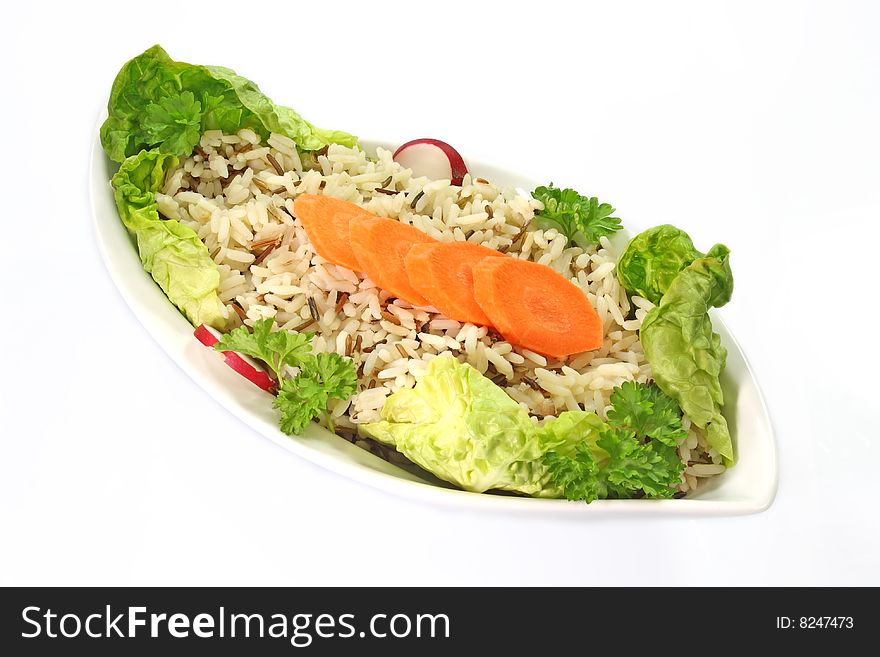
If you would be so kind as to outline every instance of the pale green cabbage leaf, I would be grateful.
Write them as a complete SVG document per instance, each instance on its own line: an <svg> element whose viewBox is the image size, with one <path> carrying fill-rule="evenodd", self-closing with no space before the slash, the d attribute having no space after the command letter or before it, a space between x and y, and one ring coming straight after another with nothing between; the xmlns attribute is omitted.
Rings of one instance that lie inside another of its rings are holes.
<svg viewBox="0 0 880 657"><path fill-rule="evenodd" d="M644 231L632 239L618 260L616 271L621 284L630 292L657 304L678 274L703 254L697 250L688 234L672 225L664 224Z"/></svg>
<svg viewBox="0 0 880 657"><path fill-rule="evenodd" d="M243 128L250 128L265 139L272 132L283 134L292 139L300 150L313 152L333 142L354 147L357 138L344 132L318 129L289 108L274 104L253 82L223 67L194 65L172 60L160 46L155 45L125 64L115 78L108 103L108 117L99 131L106 154L118 163L142 150L157 149L164 153L180 156L190 155L204 130L221 130L226 133L234 133Z"/></svg>
<svg viewBox="0 0 880 657"><path fill-rule="evenodd" d="M386 400L379 422L359 425L360 433L394 447L412 461L440 478L470 491L481 492L491 489L509 490L531 495L540 494L547 479L547 472L540 459L545 450L541 443L537 429L525 411L499 387L472 367L451 357L441 356L432 360L414 388L397 391ZM559 441L557 436L547 436L547 442Z"/></svg>
<svg viewBox="0 0 880 657"><path fill-rule="evenodd" d="M735 458L729 427L721 411L724 403L720 380L727 354L718 334L713 331L709 309L727 304L733 291L733 278L729 263L729 250L722 245L715 245L706 256L695 260L674 278L657 306L647 314L641 328L640 339L657 384L661 390L676 400L681 408L696 425L706 431L708 444L722 455L727 465L733 465Z"/></svg>
<svg viewBox="0 0 880 657"><path fill-rule="evenodd" d="M164 220L159 217L154 193L162 188L167 170L177 165L178 160L175 156L162 154L152 151L142 151L123 162L111 182L117 207L123 223L136 238L140 257L145 270L149 272L175 306L179 308L194 325L207 324L222 330L225 323L217 293L219 273L206 247L193 230L174 220Z"/></svg>

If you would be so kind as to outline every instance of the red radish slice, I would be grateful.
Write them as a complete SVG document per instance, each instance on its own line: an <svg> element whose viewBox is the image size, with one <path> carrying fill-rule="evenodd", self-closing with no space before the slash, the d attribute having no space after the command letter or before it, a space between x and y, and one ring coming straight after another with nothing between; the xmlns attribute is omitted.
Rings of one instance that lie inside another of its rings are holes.
<svg viewBox="0 0 880 657"><path fill-rule="evenodd" d="M453 185L461 185L464 177L468 170L462 157L451 145L439 140L427 138L422 138L407 142L398 148L393 155L394 160L403 166L412 170L414 177L426 176L432 179L449 179Z"/></svg>
<svg viewBox="0 0 880 657"><path fill-rule="evenodd" d="M207 347L213 347L216 343L220 341L222 334L214 328L204 324L200 324L194 332L195 337Z"/></svg>
<svg viewBox="0 0 880 657"><path fill-rule="evenodd" d="M272 392L275 388L275 381L251 358L246 355L231 351L223 352L226 364L241 375L260 388L268 392Z"/></svg>
<svg viewBox="0 0 880 657"><path fill-rule="evenodd" d="M258 363L247 355L231 351L222 351L224 358L227 365L263 390L270 392L275 388L275 382ZM220 332L202 323L194 332L195 337L206 346L213 348L216 343L220 341L221 336Z"/></svg>

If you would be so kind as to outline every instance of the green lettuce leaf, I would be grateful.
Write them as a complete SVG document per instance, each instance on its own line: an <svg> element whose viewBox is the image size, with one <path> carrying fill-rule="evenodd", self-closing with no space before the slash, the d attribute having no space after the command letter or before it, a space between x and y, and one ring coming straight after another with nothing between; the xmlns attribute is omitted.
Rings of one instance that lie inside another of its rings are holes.
<svg viewBox="0 0 880 657"><path fill-rule="evenodd" d="M136 238L141 260L146 271L150 273L168 297L194 325L207 324L222 330L225 321L221 312L222 305L216 293L219 283L219 273L205 246L193 230L173 220L164 220L159 217L154 193L162 187L167 171L179 163L175 156L143 151L124 161L112 179L115 200L122 222Z"/></svg>
<svg viewBox="0 0 880 657"><path fill-rule="evenodd" d="M180 156L189 155L199 139L200 133L211 128L230 133L249 127L266 139L272 131L291 137L301 150L317 150L330 143L338 143L353 146L357 139L348 133L321 130L306 121L291 109L275 105L255 84L225 68L194 65L172 60L158 44L125 64L114 81L108 104L108 118L101 127L100 136L105 151L112 160L120 162L142 150L155 148L164 153Z"/></svg>
<svg viewBox="0 0 880 657"><path fill-rule="evenodd" d="M708 309L722 306L730 300L733 288L733 278L729 263L729 249L718 244L703 258L697 259L675 277L657 306L648 313L642 325L640 337L647 359L651 365L655 381L661 390L673 398L696 425L706 431L708 444L719 452L728 466L734 463L734 454L729 428L721 412L724 402L720 381L727 354L718 334L713 332Z"/></svg>
<svg viewBox="0 0 880 657"><path fill-rule="evenodd" d="M567 454L573 453L576 446L582 443L587 444L597 460L601 461L607 457L607 453L596 445L600 432L606 425L596 413L583 411L564 411L557 417L546 421L537 429L539 444L542 452L553 450L560 453Z"/></svg>
<svg viewBox="0 0 880 657"><path fill-rule="evenodd" d="M290 108L274 104L268 97L263 94L255 84L228 68L212 66L205 67L212 77L229 85L242 105L259 119L264 131L257 130L266 137L271 132L283 134L291 138L301 150L309 151L318 150L331 143L336 143L351 147L357 143L356 137L345 132L320 129L311 124ZM212 126L205 129L221 129L221 121L215 121L209 117L208 123Z"/></svg>
<svg viewBox="0 0 880 657"><path fill-rule="evenodd" d="M648 229L632 239L618 261L616 271L621 284L630 292L657 304L678 274L695 260L704 256L694 246L689 234L669 224Z"/></svg>
<svg viewBox="0 0 880 657"><path fill-rule="evenodd" d="M414 388L401 390L388 397L383 408L381 421L358 426L361 434L393 446L409 459L439 477L469 491L482 492L492 488L531 494L540 494L548 474L539 459L543 453L535 427L525 411L499 387L472 367L449 357L438 357L432 360Z"/></svg>

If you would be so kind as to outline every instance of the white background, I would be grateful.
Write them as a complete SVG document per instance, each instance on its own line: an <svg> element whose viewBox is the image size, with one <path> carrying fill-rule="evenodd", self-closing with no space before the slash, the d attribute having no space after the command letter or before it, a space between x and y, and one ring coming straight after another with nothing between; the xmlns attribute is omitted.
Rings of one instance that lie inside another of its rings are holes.
<svg viewBox="0 0 880 657"><path fill-rule="evenodd" d="M875 584L880 584L878 342L876 302L880 240L880 13L868 3L577 3L407 3L374 3L112 3L88 11L80 4L13 3L4 9L2 131L2 372L0 382L0 584ZM269 95L322 126L395 141L424 136L444 138L467 154L598 195L638 228L670 221L688 230L702 249L719 240L733 248L735 299L721 313L748 353L762 384L777 431L781 485L773 507L757 516L710 519L550 520L446 510L398 499L328 473L280 449L242 425L191 382L151 339L119 297L95 249L87 193L87 157L95 123L120 64L158 41L178 60L225 65L258 82Z"/></svg>

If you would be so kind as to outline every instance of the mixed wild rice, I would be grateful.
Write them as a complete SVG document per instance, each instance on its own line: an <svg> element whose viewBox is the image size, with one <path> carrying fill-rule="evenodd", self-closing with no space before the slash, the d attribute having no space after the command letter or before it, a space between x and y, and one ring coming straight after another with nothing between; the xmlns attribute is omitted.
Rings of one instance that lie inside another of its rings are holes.
<svg viewBox="0 0 880 657"><path fill-rule="evenodd" d="M646 383L652 376L638 337L639 326L653 304L639 297L628 297L615 276L616 255L606 237L588 251L568 246L564 234L532 227L530 223L541 203L511 189L501 189L481 178L466 176L460 187L446 181L417 178L392 160L392 153L379 148L374 159L361 150L332 145L320 153L299 154L290 138L273 133L264 144L255 132L245 128L232 136L208 130L191 156L169 173L162 193L156 194L160 213L190 226L203 240L220 271L219 295L230 327L272 317L279 328L315 332L314 351L334 351L355 360L359 377L359 391L350 399L330 407L337 433L387 458L401 457L386 447L356 438L356 424L377 421L386 397L398 389L412 387L432 357L447 351L489 377L530 413L536 423L565 410L597 411L604 418L612 389L628 379ZM431 307L415 307L379 288L364 275L330 263L316 254L294 212L293 200L300 193L327 194L359 204L371 212L409 224L442 241L466 240L555 268L583 290L604 323L605 340L601 349L555 361L507 342L488 328L447 319ZM707 446L704 435L684 417L688 436L679 449L686 468L682 475L681 493L697 488L698 479L722 473L721 457Z"/></svg>

